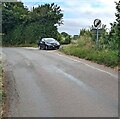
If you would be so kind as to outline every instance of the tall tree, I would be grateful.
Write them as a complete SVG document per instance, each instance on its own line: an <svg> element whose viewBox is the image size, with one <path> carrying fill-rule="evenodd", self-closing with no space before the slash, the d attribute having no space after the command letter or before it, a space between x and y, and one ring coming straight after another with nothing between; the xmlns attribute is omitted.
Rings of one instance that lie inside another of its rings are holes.
<svg viewBox="0 0 120 119"><path fill-rule="evenodd" d="M36 8L33 8L33 12L32 13L34 14L31 14L35 16L32 18L35 18L35 20L39 20L43 22L43 23L46 22L47 22L53 25L58 24L58 25L62 24L62 20L63 14L61 12L60 6L58 6L53 3L52 4L48 4L42 5ZM42 16L42 20L41 18Z"/></svg>
<svg viewBox="0 0 120 119"><path fill-rule="evenodd" d="M6 34L13 29L16 25L21 24L22 24L23 20L24 21L28 11L27 8L25 8L22 2L3 2L2 5L2 32Z"/></svg>
<svg viewBox="0 0 120 119"><path fill-rule="evenodd" d="M109 43L112 49L114 49L118 50L119 47L118 47L120 43L120 0L117 2L115 2L116 6L116 8L117 12L115 13L116 19L117 20L113 23L110 23L111 27L111 30L109 36Z"/></svg>
<svg viewBox="0 0 120 119"><path fill-rule="evenodd" d="M58 6L53 3L51 4L47 4L41 5L35 8L33 6L33 10L29 13L29 18L28 23L37 22L37 24L41 27L40 36L41 37L52 37L57 38L57 25L59 25L63 24L62 17L63 19L63 13L61 13L61 11L60 6Z"/></svg>
<svg viewBox="0 0 120 119"><path fill-rule="evenodd" d="M61 13L61 11L60 6L55 5L54 3L41 5L35 8L33 6L33 10L29 11L27 10L29 9L25 8L22 2L12 3L6 3L6 2L2 4L3 9L2 10L3 14L2 15L3 20L2 24L3 32L5 35L3 42L4 44L9 43L13 45L15 44L34 43L38 40L38 38L46 37L50 37L57 38L58 36L58 30L57 26L62 24L63 23L62 19L63 17L63 13ZM11 40L12 38L12 42Z"/></svg>
<svg viewBox="0 0 120 119"><path fill-rule="evenodd" d="M115 15L116 16L116 20L117 30L118 41L120 44L120 0L119 0L118 4L116 1L116 9L117 11Z"/></svg>

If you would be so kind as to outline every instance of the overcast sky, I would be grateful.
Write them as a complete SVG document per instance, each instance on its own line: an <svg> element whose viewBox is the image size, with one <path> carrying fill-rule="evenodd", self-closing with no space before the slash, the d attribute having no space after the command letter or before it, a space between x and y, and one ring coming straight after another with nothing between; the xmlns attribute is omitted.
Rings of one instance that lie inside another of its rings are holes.
<svg viewBox="0 0 120 119"><path fill-rule="evenodd" d="M89 28L93 23L94 19L99 18L97 19L101 19L102 23L107 25L107 28L110 28L110 23L114 22L115 20L115 14L116 10L115 7L115 3L113 2L117 1L118 3L118 0L30 0L21 0L25 5L26 6L30 9L34 6L36 6L47 3L55 3L59 6L60 6L64 15L63 19L64 23L64 25L62 25L59 27L58 28L60 32L64 32L62 31L69 33L71 35L75 35L79 34L80 30L80 29L85 28Z"/></svg>

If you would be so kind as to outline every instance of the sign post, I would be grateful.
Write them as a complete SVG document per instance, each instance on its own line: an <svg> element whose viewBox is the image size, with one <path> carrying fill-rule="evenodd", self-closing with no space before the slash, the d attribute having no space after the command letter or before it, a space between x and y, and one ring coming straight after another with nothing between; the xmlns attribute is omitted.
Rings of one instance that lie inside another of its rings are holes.
<svg viewBox="0 0 120 119"><path fill-rule="evenodd" d="M99 34L98 33L99 29L97 29L101 27L101 20L97 19L95 19L94 22L94 26L96 30L97 34L96 43L98 47L98 40L99 42L98 37Z"/></svg>
<svg viewBox="0 0 120 119"><path fill-rule="evenodd" d="M97 36L96 43L98 47L98 27L97 29Z"/></svg>

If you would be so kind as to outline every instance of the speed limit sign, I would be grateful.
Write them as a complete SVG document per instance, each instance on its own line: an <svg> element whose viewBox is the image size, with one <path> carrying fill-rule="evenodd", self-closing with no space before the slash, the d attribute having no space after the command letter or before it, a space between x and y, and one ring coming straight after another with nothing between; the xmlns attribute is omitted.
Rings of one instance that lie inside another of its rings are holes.
<svg viewBox="0 0 120 119"><path fill-rule="evenodd" d="M101 27L101 20L99 19L95 19L94 22L94 27L97 28Z"/></svg>

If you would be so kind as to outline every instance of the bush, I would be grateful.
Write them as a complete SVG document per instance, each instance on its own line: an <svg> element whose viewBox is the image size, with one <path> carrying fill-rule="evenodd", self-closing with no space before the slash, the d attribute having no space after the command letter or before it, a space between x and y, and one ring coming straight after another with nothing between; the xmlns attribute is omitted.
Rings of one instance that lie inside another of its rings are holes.
<svg viewBox="0 0 120 119"><path fill-rule="evenodd" d="M100 64L103 64L107 66L114 67L118 65L119 64L120 64L118 61L118 52L115 50L106 49L104 48L105 49L100 49L96 47L94 42L93 42L89 36L88 38L85 36L83 36L79 38L74 44L70 44L66 46L63 46L62 50L61 48L60 51L65 53L69 55L78 56L76 57L87 59L85 60L90 60L96 62Z"/></svg>

